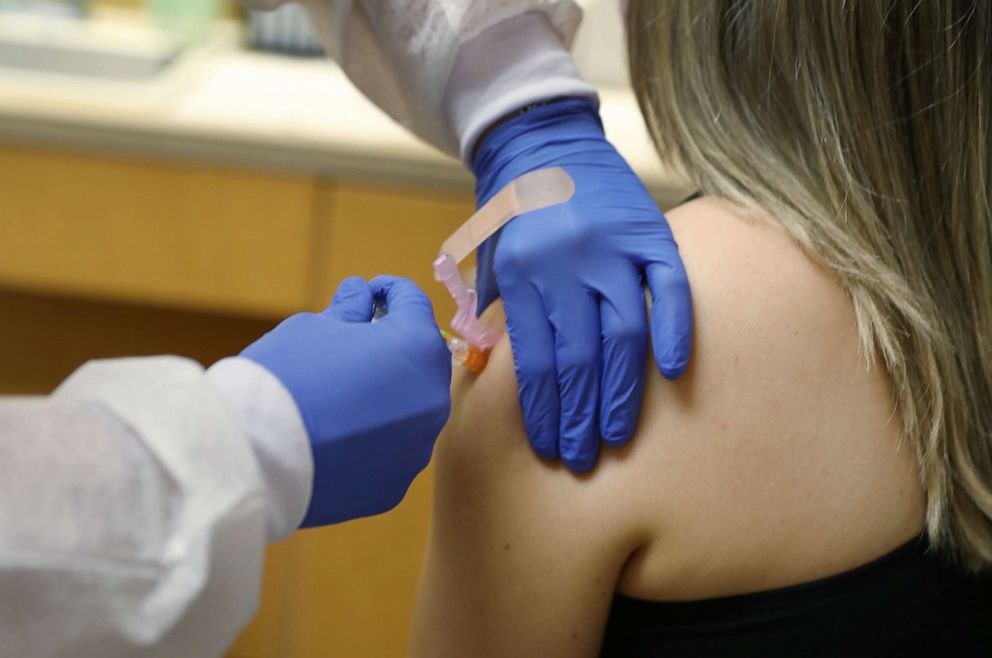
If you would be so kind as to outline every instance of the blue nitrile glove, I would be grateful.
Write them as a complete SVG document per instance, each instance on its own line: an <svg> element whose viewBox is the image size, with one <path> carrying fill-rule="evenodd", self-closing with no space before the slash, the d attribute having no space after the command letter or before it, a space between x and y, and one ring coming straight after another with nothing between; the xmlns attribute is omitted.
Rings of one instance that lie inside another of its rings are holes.
<svg viewBox="0 0 992 658"><path fill-rule="evenodd" d="M478 250L480 309L498 295L503 298L527 432L535 451L543 458L561 457L572 470L584 473L597 459L600 436L608 445L622 445L633 435L640 410L648 329L643 291L645 282L652 295L651 331L655 360L665 378L680 377L687 365L691 348L692 308L688 281L667 221L630 167L606 139L595 106L585 99L565 99L535 107L495 127L481 142L473 163L480 206L512 180L529 171L556 166L564 168L575 181L575 195L568 203L518 216Z"/></svg>
<svg viewBox="0 0 992 658"><path fill-rule="evenodd" d="M300 411L309 437L314 459L313 493L301 527L324 525L388 511L401 501L414 477L429 463L436 437L447 420L450 407L451 356L436 326L430 301L412 281L383 275L367 282L355 276L342 281L330 305L323 313L300 313L290 317L243 351L242 355L270 370L290 392ZM371 323L374 301L387 306L388 315Z"/></svg>

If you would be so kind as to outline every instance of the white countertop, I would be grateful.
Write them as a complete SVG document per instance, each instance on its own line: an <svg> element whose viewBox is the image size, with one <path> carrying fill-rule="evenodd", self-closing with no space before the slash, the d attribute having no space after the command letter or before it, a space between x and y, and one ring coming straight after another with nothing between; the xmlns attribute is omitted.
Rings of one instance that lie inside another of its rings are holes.
<svg viewBox="0 0 992 658"><path fill-rule="evenodd" d="M189 52L156 77L135 81L117 81L63 74L0 68L0 141L84 148L172 158L190 159L256 169L434 185L470 189L471 178L459 161L446 157L407 133L361 95L331 60L303 59L251 52L242 49L236 25L223 25L206 45ZM601 89L601 112L608 135L663 204L673 201L686 188L676 177L663 170L654 151L630 89Z"/></svg>

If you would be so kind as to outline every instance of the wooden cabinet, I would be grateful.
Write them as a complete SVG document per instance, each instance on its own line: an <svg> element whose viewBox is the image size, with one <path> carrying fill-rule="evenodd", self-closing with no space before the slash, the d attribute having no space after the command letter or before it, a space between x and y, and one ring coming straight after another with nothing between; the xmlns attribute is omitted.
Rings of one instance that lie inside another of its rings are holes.
<svg viewBox="0 0 992 658"><path fill-rule="evenodd" d="M15 348L0 354L0 393L44 392L58 383L72 368L88 358L169 351L208 361L236 352L280 317L298 310L323 308L343 276L388 273L411 277L429 292L443 325L455 310L440 285L433 281L430 264L442 240L473 211L471 194L282 175L271 175L184 163L166 163L94 154L0 147L0 341ZM231 649L228 655L247 658L366 656L388 658L405 654L415 590L426 541L430 502L430 470L417 478L403 504L386 515L329 528L305 531L269 549L259 614Z"/></svg>
<svg viewBox="0 0 992 658"><path fill-rule="evenodd" d="M112 157L21 149L0 149L0 283L17 288L256 315L282 315L305 305L305 285L309 269L314 181L304 177L279 177L200 166L159 163Z"/></svg>

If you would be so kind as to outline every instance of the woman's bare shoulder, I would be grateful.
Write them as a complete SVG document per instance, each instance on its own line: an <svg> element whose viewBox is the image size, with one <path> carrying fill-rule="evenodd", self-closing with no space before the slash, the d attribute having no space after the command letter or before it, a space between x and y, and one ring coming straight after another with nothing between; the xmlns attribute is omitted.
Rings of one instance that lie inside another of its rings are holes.
<svg viewBox="0 0 992 658"><path fill-rule="evenodd" d="M878 369L870 370L860 354L853 310L833 276L812 261L772 222L760 217L749 218L720 203L701 198L667 213L692 285L695 329L691 365L680 381L665 381L651 363L646 364L647 387L637 434L624 449L605 449L594 472L577 478L559 466L539 461L529 450L523 430L509 345L505 341L495 349L489 369L480 377L460 377L455 384L453 417L439 450L439 469L456 462L460 473L507 468L508 489L530 493L512 495L508 506L528 507L550 501L559 514L571 515L602 536L615 537L618 555L627 551L618 587L628 594L652 598L696 598L785 585L852 567L890 549L919 529L923 503L912 460L894 425L887 378Z"/></svg>
<svg viewBox="0 0 992 658"><path fill-rule="evenodd" d="M668 215L692 284L695 322L693 365L683 381L672 383L653 376L648 384L638 440L637 468L654 473L639 489L641 510L663 499L664 518L655 523L652 543L638 552L625 569L620 588L630 594L658 598L692 598L723 595L794 584L851 568L888 551L920 531L924 503L911 451L900 444L900 431L894 420L888 379L881 367L870 368L860 347L853 306L832 273L816 264L770 217L747 217L725 203L702 199L673 210Z"/></svg>

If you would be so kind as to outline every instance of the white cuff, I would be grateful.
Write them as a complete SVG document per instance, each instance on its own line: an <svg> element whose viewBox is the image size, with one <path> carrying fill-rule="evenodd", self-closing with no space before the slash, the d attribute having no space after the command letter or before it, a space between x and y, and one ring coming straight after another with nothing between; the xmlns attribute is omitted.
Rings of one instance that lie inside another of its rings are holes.
<svg viewBox="0 0 992 658"><path fill-rule="evenodd" d="M571 57L544 13L533 10L496 24L461 45L445 92L444 105L449 121L459 139L462 160L469 164L476 140L492 124L513 111L529 104L558 97L585 97L598 103L595 89L583 80Z"/></svg>
<svg viewBox="0 0 992 658"><path fill-rule="evenodd" d="M306 512L311 497L314 465L308 436L302 417L290 393L275 376L262 366L248 359L232 356L217 362L206 371L207 379L229 404L248 438L257 458L262 476L268 490L268 535L270 543L288 536L298 528Z"/></svg>

